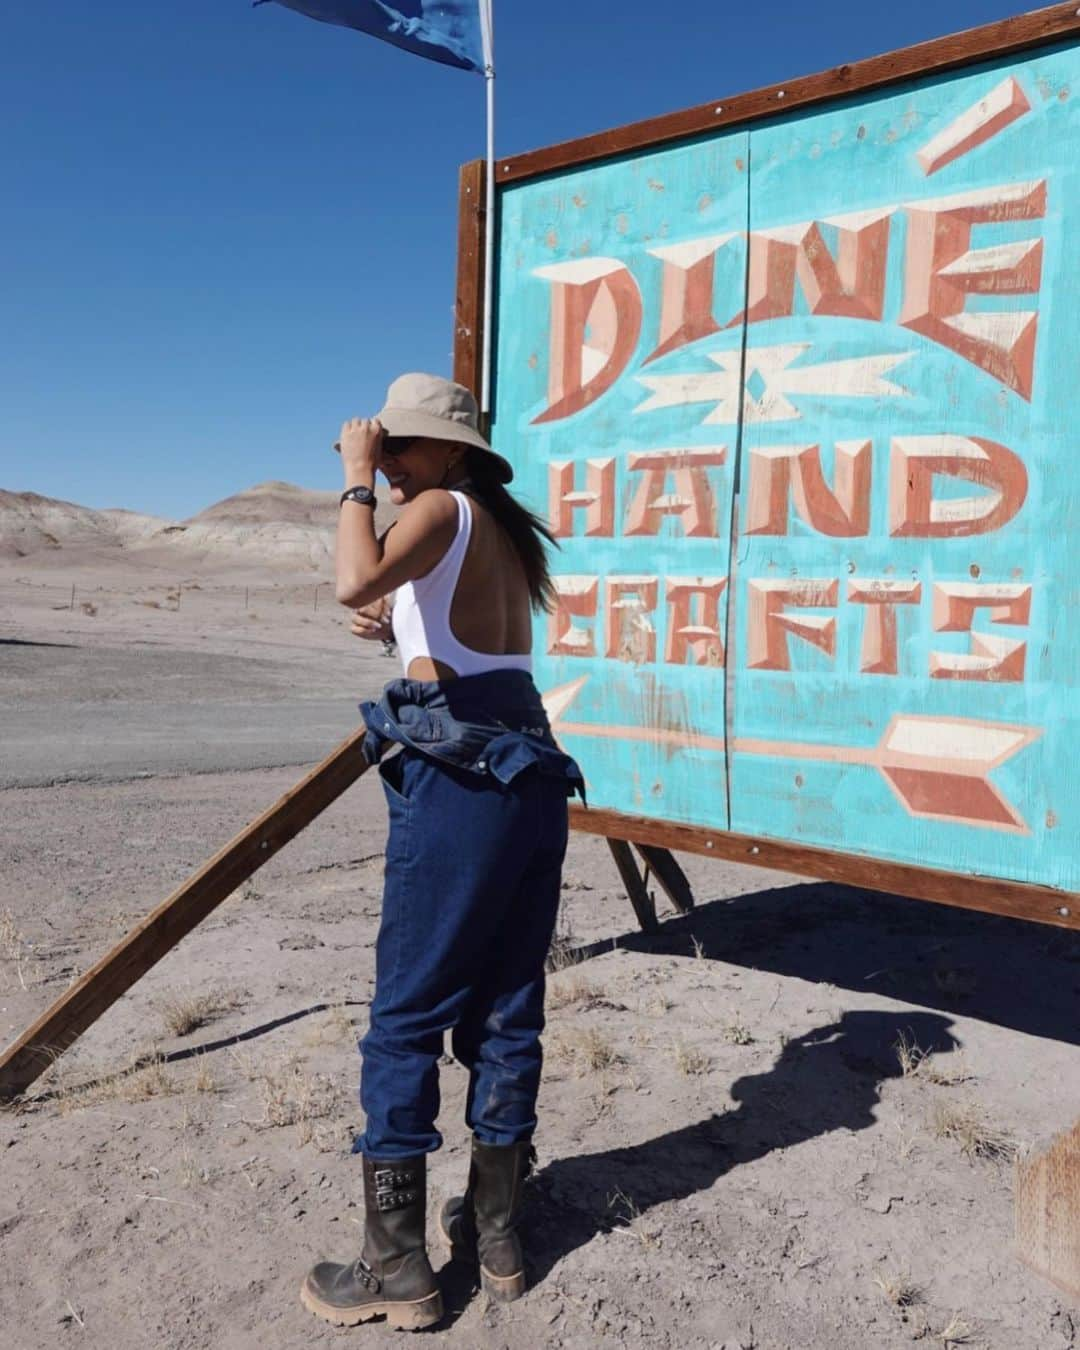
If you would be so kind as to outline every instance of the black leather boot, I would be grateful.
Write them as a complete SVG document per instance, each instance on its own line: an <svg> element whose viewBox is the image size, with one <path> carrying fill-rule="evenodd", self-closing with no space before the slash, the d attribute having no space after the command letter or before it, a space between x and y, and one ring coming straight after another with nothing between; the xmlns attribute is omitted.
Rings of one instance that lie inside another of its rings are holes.
<svg viewBox="0 0 1080 1350"><path fill-rule="evenodd" d="M517 1228L521 1212L524 1182L531 1169L534 1153L529 1141L503 1146L485 1145L474 1136L468 1185L464 1196L453 1198L445 1204L440 1216L440 1229L454 1256L479 1266L481 1287L492 1298L505 1303L522 1297L526 1287L523 1255Z"/></svg>
<svg viewBox="0 0 1080 1350"><path fill-rule="evenodd" d="M350 1264L320 1263L307 1274L301 1290L301 1301L312 1313L336 1325L351 1326L384 1315L392 1327L414 1330L434 1325L443 1317L442 1297L425 1248L426 1190L426 1154L422 1156L383 1162L364 1157L365 1235L362 1256Z"/></svg>

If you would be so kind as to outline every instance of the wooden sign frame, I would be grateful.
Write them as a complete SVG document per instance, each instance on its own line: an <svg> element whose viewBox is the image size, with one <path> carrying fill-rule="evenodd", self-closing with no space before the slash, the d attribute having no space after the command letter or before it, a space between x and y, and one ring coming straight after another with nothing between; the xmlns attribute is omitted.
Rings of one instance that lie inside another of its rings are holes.
<svg viewBox="0 0 1080 1350"><path fill-rule="evenodd" d="M1080 9L1073 0L819 73L503 159L496 163L497 187L575 166L590 165L613 156L667 145L722 128L732 128L846 96L878 90L918 76L938 74L1080 36ZM1080 930L1080 894L1039 885L918 866L763 837L754 837L575 805L571 823L576 830L668 849L677 849L896 894ZM479 394L481 377L485 240L484 162L476 159L461 168L454 343L454 378Z"/></svg>

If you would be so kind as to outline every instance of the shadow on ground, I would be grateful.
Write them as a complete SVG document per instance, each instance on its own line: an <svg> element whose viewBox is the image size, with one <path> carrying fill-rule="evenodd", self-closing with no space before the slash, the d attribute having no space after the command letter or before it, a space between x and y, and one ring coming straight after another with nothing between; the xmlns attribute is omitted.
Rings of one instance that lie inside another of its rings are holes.
<svg viewBox="0 0 1080 1350"><path fill-rule="evenodd" d="M42 648L55 648L76 649L78 644L31 640L14 638L0 638L0 646L8 646Z"/></svg>
<svg viewBox="0 0 1080 1350"><path fill-rule="evenodd" d="M695 938L705 957L814 982L827 983L862 994L870 992L924 1007L962 1015L1068 1044L1080 1044L1080 1021L1076 1014L1080 980L1080 932L823 883L779 888L701 904L690 916L669 919L654 936L634 930L574 950L584 960L617 947L654 954L695 955Z"/></svg>
<svg viewBox="0 0 1080 1350"><path fill-rule="evenodd" d="M771 1069L736 1080L729 1093L739 1105L634 1145L558 1159L545 1166L530 1182L528 1237L531 1283L541 1281L558 1263L600 1233L609 1232L655 1206L709 1189L722 1175L768 1154L838 1130L857 1131L876 1125L874 1113L883 1081L902 1074L894 1046L902 1032L932 1053L948 1053L956 1047L949 1019L935 1013L900 1011L849 1011L836 1021L788 1041Z"/></svg>

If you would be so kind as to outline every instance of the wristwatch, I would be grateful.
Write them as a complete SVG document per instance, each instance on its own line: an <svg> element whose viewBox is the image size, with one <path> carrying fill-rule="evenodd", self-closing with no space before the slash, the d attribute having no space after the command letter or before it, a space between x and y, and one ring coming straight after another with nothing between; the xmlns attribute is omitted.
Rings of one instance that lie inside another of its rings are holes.
<svg viewBox="0 0 1080 1350"><path fill-rule="evenodd" d="M347 501L353 501L362 505L376 507L376 496L372 489L366 486L352 486L342 493L339 505L343 505Z"/></svg>

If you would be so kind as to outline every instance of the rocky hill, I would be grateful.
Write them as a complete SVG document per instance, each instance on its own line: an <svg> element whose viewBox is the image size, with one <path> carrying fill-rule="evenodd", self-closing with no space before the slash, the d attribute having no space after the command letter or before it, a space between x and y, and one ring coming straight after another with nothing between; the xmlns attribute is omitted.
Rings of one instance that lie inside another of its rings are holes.
<svg viewBox="0 0 1080 1350"><path fill-rule="evenodd" d="M334 536L338 510L338 493L267 481L214 504L185 521L174 521L120 509L99 510L34 494L0 490L0 565L7 570L66 570L82 566L160 568L194 574L270 570L328 575L332 569ZM377 514L376 526L383 530L397 514L389 504L382 504Z"/></svg>

